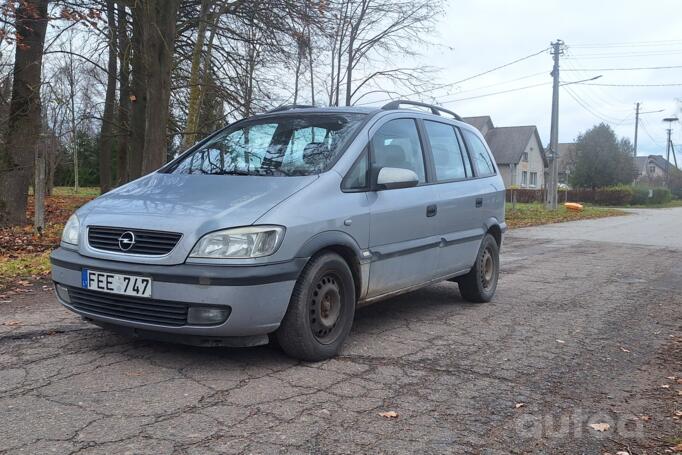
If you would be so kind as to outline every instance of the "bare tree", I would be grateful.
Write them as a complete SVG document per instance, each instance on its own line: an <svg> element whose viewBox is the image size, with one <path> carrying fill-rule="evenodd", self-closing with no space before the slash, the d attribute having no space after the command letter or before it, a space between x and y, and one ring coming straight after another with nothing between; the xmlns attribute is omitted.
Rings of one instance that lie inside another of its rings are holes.
<svg viewBox="0 0 682 455"><path fill-rule="evenodd" d="M119 3L117 13L117 30L119 67L119 84L120 82L117 122L118 131L117 164L117 176L119 184L125 183L129 181L128 168L128 144L130 133L129 121L131 104L130 95L130 61L131 47L128 29L128 16L125 5Z"/></svg>
<svg viewBox="0 0 682 455"><path fill-rule="evenodd" d="M141 17L145 29L143 34L144 62L146 68L147 104L145 120L146 128L142 169L143 173L151 172L165 163L167 158L167 139L166 134L169 115L169 104L171 88L171 72L172 68L177 16L180 0L148 0L143 4Z"/></svg>
<svg viewBox="0 0 682 455"><path fill-rule="evenodd" d="M0 151L0 225L19 224L25 221L27 197L35 155L36 144L41 130L41 108L40 93L43 50L47 25L47 12L48 0L26 0L20 3L16 11L16 35L17 41L14 66L12 96L9 115L7 147Z"/></svg>
<svg viewBox="0 0 682 455"><path fill-rule="evenodd" d="M406 58L417 55L417 47L424 44L433 22L442 9L442 0L336 0L329 3L329 11L323 11L327 21L325 29L330 31L327 36L329 71L327 79L327 90L329 105L340 105L343 95L344 104L350 105L357 101L368 90L386 91L386 86L398 89L415 89L424 88L431 78L425 78L425 68L407 66L403 63Z"/></svg>
<svg viewBox="0 0 682 455"><path fill-rule="evenodd" d="M113 0L106 0L107 17L109 41L108 46L107 84L105 101L100 136L100 146L99 169L100 189L102 194L107 192L111 189L112 181L111 171L112 169L112 151L114 144L114 139L117 78L117 56L118 58L117 39L116 14L115 5Z"/></svg>

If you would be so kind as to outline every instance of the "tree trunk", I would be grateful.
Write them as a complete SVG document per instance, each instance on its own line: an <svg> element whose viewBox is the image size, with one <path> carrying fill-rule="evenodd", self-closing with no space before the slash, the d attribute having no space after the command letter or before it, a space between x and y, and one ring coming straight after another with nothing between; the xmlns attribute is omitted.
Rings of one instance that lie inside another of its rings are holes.
<svg viewBox="0 0 682 455"><path fill-rule="evenodd" d="M348 51L348 56L346 72L346 81L345 106L351 106L352 90L352 76L354 61L354 51L353 47L354 43L354 39L352 37L349 42Z"/></svg>
<svg viewBox="0 0 682 455"><path fill-rule="evenodd" d="M47 10L48 0L27 0L19 3L16 13L16 32L21 38L21 46L16 46L13 76L13 87L8 126L8 135L5 149L0 151L0 226L7 225L21 224L25 222L28 193L35 157L35 148L41 132L41 105L40 96L42 61L47 21Z"/></svg>
<svg viewBox="0 0 682 455"><path fill-rule="evenodd" d="M294 92L293 104L295 105L298 104L299 86L300 80L300 76L302 61L302 56L303 50L300 44L298 44L297 59L295 71Z"/></svg>
<svg viewBox="0 0 682 455"><path fill-rule="evenodd" d="M116 26L115 5L113 0L107 0L107 17L109 37L108 48L109 46L107 73L107 84L102 124L100 138L99 163L100 185L101 195L107 192L111 189L112 183L111 173L112 167L112 161L111 156L114 143L114 117L117 80L117 45Z"/></svg>
<svg viewBox="0 0 682 455"><path fill-rule="evenodd" d="M313 52L312 47L313 43L310 31L310 28L308 28L308 56L307 54L308 59L310 76L311 98L311 105L315 107L315 94L314 73Z"/></svg>
<svg viewBox="0 0 682 455"><path fill-rule="evenodd" d="M169 108L171 76L176 29L177 14L180 0L149 0L143 5L145 30L143 34L147 80L146 130L142 168L143 173L150 173L165 164L167 157L167 126L169 115Z"/></svg>
<svg viewBox="0 0 682 455"><path fill-rule="evenodd" d="M118 21L117 25L118 29L118 49L120 65L119 74L120 85L119 94L118 116L117 123L118 128L117 167L117 175L118 185L123 184L129 181L128 168L128 144L130 135L129 122L131 101L130 100L130 40L128 34L128 19L125 5L119 3L118 8Z"/></svg>
<svg viewBox="0 0 682 455"><path fill-rule="evenodd" d="M131 70L132 82L130 97L131 103L130 126L130 136L128 154L128 169L127 173L129 180L138 179L142 174L142 163L146 131L146 116L147 94L146 89L147 83L145 66L143 37L144 33L143 23L144 19L143 10L144 6L139 2L135 2L133 9L132 62Z"/></svg>
<svg viewBox="0 0 682 455"><path fill-rule="evenodd" d="M46 140L48 136L41 134L37 144L36 143L34 179L34 231L41 236L45 227L45 201L46 179L46 155L45 151L47 144Z"/></svg>
<svg viewBox="0 0 682 455"><path fill-rule="evenodd" d="M183 138L183 149L187 149L196 142L201 107L201 103L203 88L201 74L201 65L208 19L208 11L210 4L210 0L202 0L198 26L198 32L196 42L193 50L189 83L190 87L187 120ZM210 71L210 67L205 67L203 71Z"/></svg>

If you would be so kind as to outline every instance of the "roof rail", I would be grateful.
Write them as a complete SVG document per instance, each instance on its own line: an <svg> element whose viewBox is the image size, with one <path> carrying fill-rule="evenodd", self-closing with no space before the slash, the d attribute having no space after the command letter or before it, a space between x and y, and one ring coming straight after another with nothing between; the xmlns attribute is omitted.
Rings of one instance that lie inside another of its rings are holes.
<svg viewBox="0 0 682 455"><path fill-rule="evenodd" d="M396 100L388 103L383 106L382 109L385 110L399 109L401 105L409 105L422 107L429 108L434 115L441 115L441 112L446 113L453 116L457 120L462 120L462 117L455 113L447 109L438 106L420 102L407 100Z"/></svg>
<svg viewBox="0 0 682 455"><path fill-rule="evenodd" d="M285 111L295 109L314 108L316 106L308 105L290 104L288 105L283 105L275 108L266 112L267 113L273 113Z"/></svg>

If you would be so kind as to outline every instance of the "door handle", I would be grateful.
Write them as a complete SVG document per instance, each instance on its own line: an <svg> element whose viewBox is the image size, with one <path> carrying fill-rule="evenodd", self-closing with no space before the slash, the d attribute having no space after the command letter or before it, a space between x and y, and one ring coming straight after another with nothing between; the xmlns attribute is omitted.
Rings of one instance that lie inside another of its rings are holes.
<svg viewBox="0 0 682 455"><path fill-rule="evenodd" d="M476 198L475 205L476 208L481 208L483 204L483 198Z"/></svg>
<svg viewBox="0 0 682 455"><path fill-rule="evenodd" d="M426 215L427 217L431 217L436 216L437 212L437 205L433 204L426 207Z"/></svg>

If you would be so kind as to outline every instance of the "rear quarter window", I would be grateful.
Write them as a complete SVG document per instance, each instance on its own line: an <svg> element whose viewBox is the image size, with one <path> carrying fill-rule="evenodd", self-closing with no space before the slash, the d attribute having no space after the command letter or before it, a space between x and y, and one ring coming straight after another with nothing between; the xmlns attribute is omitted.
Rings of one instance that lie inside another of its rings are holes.
<svg viewBox="0 0 682 455"><path fill-rule="evenodd" d="M496 172L489 153L486 146L483 143L475 134L470 131L463 129L462 133L466 142L471 157L477 169L477 175L481 177L493 176Z"/></svg>

